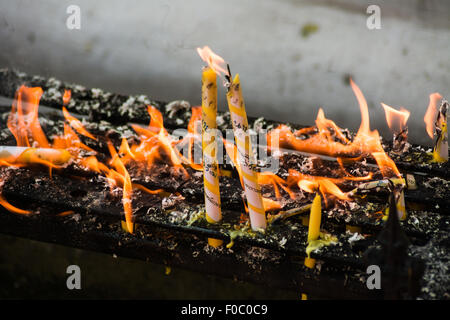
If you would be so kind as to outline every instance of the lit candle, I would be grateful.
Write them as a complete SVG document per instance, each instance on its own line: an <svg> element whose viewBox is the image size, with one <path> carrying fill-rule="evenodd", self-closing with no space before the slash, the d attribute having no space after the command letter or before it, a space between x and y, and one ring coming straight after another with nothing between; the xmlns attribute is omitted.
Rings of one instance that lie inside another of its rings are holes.
<svg viewBox="0 0 450 320"><path fill-rule="evenodd" d="M253 230L266 229L266 219L260 187L257 180L257 175L251 165L252 153L251 148L250 137L248 133L248 122L238 73L235 78L229 85L227 96L227 100L230 112L238 154L238 160L241 166L243 177L244 186L250 218L250 222Z"/></svg>
<svg viewBox="0 0 450 320"><path fill-rule="evenodd" d="M448 161L448 140L447 117L449 106L448 102L446 100L442 100L439 110L437 108L437 102L443 98L439 93L434 93L429 95L429 104L426 113L424 117L424 121L426 125L426 130L431 139L433 139L435 133L437 137L434 146L432 156L433 154L433 161L438 162L444 162Z"/></svg>
<svg viewBox="0 0 450 320"><path fill-rule="evenodd" d="M408 132L407 121L410 115L409 111L401 107L400 110L393 109L393 108L383 103L380 103L384 109L386 117L387 122L389 127L393 133L393 151L398 154L405 152L410 146L407 142L408 136Z"/></svg>
<svg viewBox="0 0 450 320"><path fill-rule="evenodd" d="M222 219L221 212L221 205L219 183L218 165L216 155L217 144L215 135L217 106L217 93L216 74L209 66L203 70L202 77L202 138L203 160L203 172L206 218L209 223L217 223ZM208 242L211 246L216 247L221 245L223 241L217 239L209 238Z"/></svg>
<svg viewBox="0 0 450 320"><path fill-rule="evenodd" d="M383 177L388 177L394 175L397 177L393 179L388 179L388 187L391 188L394 186L396 187L398 196L396 197L397 205L397 211L400 219L402 220L406 219L407 214L405 205L404 194L404 190L403 190L406 185L405 181L402 177L400 172L392 159L384 152L373 152L372 155L375 159ZM385 181L384 179L380 181Z"/></svg>
<svg viewBox="0 0 450 320"><path fill-rule="evenodd" d="M448 161L448 154L449 156L448 147L448 137L447 120L447 116L449 107L449 103L445 100L443 100L439 109L439 110L435 125L436 125L436 133L437 137L433 152L433 157L436 162L444 162Z"/></svg>
<svg viewBox="0 0 450 320"><path fill-rule="evenodd" d="M407 216L405 201L404 192L404 185L400 185L397 192L398 195L396 201L396 207L398 215L400 220L405 220Z"/></svg>
<svg viewBox="0 0 450 320"><path fill-rule="evenodd" d="M219 183L218 166L216 156L216 152L217 144L215 138L217 103L217 94L216 73L210 67L206 67L203 71L202 76L202 136L204 187L205 196L206 218L209 223L215 223L221 220L221 213L220 198Z"/></svg>
<svg viewBox="0 0 450 320"><path fill-rule="evenodd" d="M217 73L220 73L220 64L224 63L223 59L213 53L208 47L196 49L201 57L209 66L204 68L202 74L202 136L203 168L204 192L205 201L206 219L209 223L217 223L222 219L219 183L219 176L217 158L216 124L217 106ZM209 238L208 242L211 246L216 247L221 245L224 241L217 239Z"/></svg>
<svg viewBox="0 0 450 320"><path fill-rule="evenodd" d="M321 216L321 196L317 193L312 203L310 211L309 223L308 236L308 242L310 242L318 239L320 234ZM305 266L309 268L313 268L315 264L315 259L310 258L306 256L304 263Z"/></svg>
<svg viewBox="0 0 450 320"><path fill-rule="evenodd" d="M399 184L395 184L390 178L389 181L389 185L388 187L391 193L392 194L396 204L396 211L399 219L401 220L405 220L407 216L405 203L404 192L405 185ZM383 217L383 220L387 220L390 213L390 206L388 206L385 210L385 217Z"/></svg>

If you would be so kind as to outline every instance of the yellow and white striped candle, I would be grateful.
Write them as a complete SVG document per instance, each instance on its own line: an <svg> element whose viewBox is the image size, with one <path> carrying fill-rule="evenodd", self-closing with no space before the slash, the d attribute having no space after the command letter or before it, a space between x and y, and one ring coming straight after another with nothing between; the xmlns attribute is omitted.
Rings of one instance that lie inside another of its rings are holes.
<svg viewBox="0 0 450 320"><path fill-rule="evenodd" d="M257 175L251 165L252 153L250 139L248 132L248 123L240 82L239 76L237 73L234 80L230 83L227 95L227 100L230 112L238 154L238 158L242 171L245 192L252 230L266 229L266 219L260 187L257 180Z"/></svg>
<svg viewBox="0 0 450 320"><path fill-rule="evenodd" d="M202 73L202 138L203 160L204 193L205 199L206 218L209 223L216 223L221 220L221 206L219 184L218 164L216 156L217 152L217 144L215 135L216 125L217 101L217 77L215 72L209 67L205 67Z"/></svg>
<svg viewBox="0 0 450 320"><path fill-rule="evenodd" d="M217 75L225 74L226 70L223 66L225 62L222 58L213 52L207 45L202 48L197 48L197 52L202 59L209 65L203 69L202 76L202 140L203 162L204 191L205 201L206 218L209 223L216 223L220 221L222 217L221 212L221 205L219 183L219 176L217 158L216 124L217 104ZM218 239L210 238L208 240L209 245L216 247L222 245L223 241Z"/></svg>

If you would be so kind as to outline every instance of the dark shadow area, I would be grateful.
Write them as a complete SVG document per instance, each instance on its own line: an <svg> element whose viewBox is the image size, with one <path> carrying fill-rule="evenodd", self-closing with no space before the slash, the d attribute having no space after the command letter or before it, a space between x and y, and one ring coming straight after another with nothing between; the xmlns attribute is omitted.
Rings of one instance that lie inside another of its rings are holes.
<svg viewBox="0 0 450 320"><path fill-rule="evenodd" d="M168 276L165 266L149 262L117 257L105 254L77 249L4 235L0 235L0 299L298 299L301 294L282 290L277 290L256 285L196 273L172 267ZM78 265L81 270L81 290L67 290L66 281L70 274L65 273L68 265Z"/></svg>

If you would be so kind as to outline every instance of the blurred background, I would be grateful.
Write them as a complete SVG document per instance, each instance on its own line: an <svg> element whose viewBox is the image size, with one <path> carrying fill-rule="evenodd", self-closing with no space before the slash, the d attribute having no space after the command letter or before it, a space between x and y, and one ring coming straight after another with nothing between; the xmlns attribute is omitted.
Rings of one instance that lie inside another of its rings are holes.
<svg viewBox="0 0 450 320"><path fill-rule="evenodd" d="M368 102L372 129L379 129L386 138L390 138L380 101L396 108L402 106L411 111L409 123L410 141L431 145L423 121L430 93L437 92L450 99L450 0L404 0L388 1L326 0L206 1L156 0L152 1L24 0L0 0L0 68L7 67L26 72L125 94L145 94L162 101L185 99L195 105L200 103L200 76L203 63L196 53L196 47L207 45L229 62L233 73L239 72L249 115L308 125L313 124L319 107L323 107L327 117L336 121L339 126L357 130L361 121L356 100L348 84L350 76L359 85ZM267 291L263 288L176 270L171 277L164 276L164 267L127 259L115 259L110 256L5 236L0 236L0 298L122 298L126 297L137 298L297 298L297 293ZM65 268L70 264L77 264L88 271L85 289L80 293L68 292L65 287ZM372 30L367 27L368 5L378 5L381 10L381 28ZM71 4L80 7L80 29L67 29L67 9ZM227 110L224 94L218 109Z"/></svg>
<svg viewBox="0 0 450 320"><path fill-rule="evenodd" d="M401 105L412 112L409 122L410 140L430 145L423 121L430 93L438 91L445 97L450 97L450 2L445 0L400 0L392 1L338 0L194 1L168 0L138 1L134 0L82 1L77 0L63 1L0 0L0 67L12 67L28 73L56 77L63 80L126 94L142 93L163 101L185 99L194 104L200 104L200 72L203 64L195 50L198 46L208 45L231 65L231 72L240 74L249 115L312 125L319 107L323 107L327 117L336 121L338 125L356 130L360 122L359 109L348 83L349 76L360 86L369 104L372 126L390 138L380 101L399 109ZM366 12L370 4L379 5L381 13L381 29L370 30L366 24L371 14ZM69 30L65 25L70 15L66 11L71 4L80 7L80 29ZM227 110L224 95L219 109Z"/></svg>

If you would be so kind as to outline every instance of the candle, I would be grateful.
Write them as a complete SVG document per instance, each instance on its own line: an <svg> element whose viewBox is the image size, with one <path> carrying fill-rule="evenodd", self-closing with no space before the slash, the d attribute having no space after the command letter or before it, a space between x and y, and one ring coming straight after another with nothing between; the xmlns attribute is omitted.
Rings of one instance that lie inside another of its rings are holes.
<svg viewBox="0 0 450 320"><path fill-rule="evenodd" d="M11 164L25 164L41 162L45 162L56 165L60 165L68 162L72 155L66 150L62 149L40 148L25 147L7 146L0 146L0 159L7 162Z"/></svg>
<svg viewBox="0 0 450 320"><path fill-rule="evenodd" d="M397 191L396 203L396 207L399 219L401 220L405 220L407 216L406 208L405 204L404 191L404 186L400 186L399 189L399 191Z"/></svg>
<svg viewBox="0 0 450 320"><path fill-rule="evenodd" d="M217 145L215 137L217 105L217 94L216 73L210 67L206 67L203 71L202 76L202 136L204 192L205 198L206 218L208 222L215 223L221 220L221 213L220 198L219 183L218 166L216 156L216 151Z"/></svg>
<svg viewBox="0 0 450 320"><path fill-rule="evenodd" d="M321 220L321 196L317 193L313 201L310 211L309 225L308 234L308 242L310 242L319 239ZM315 259L310 258L306 256L304 263L305 266L309 268L313 268L315 264Z"/></svg>
<svg viewBox="0 0 450 320"><path fill-rule="evenodd" d="M311 205L310 214L309 224L308 235L308 242L313 240L317 240L319 237L320 232L321 216L321 196L317 193Z"/></svg>
<svg viewBox="0 0 450 320"><path fill-rule="evenodd" d="M208 46L196 49L198 53L203 60L209 64L203 69L202 74L202 140L203 162L203 173L204 189L206 220L210 223L217 223L222 219L219 180L219 175L217 159L216 123L217 107L217 75L226 70L220 65L224 63L222 58L216 55ZM216 247L222 245L223 241L218 239L208 238L209 245Z"/></svg>
<svg viewBox="0 0 450 320"><path fill-rule="evenodd" d="M238 160L241 166L245 192L250 219L251 226L253 230L266 229L266 219L260 187L257 180L257 175L251 165L252 153L251 148L250 137L248 133L248 123L239 77L237 73L234 79L228 86L227 98L238 153Z"/></svg>
<svg viewBox="0 0 450 320"><path fill-rule="evenodd" d="M443 100L440 107L435 124L436 126L436 133L437 137L433 152L433 157L436 162L444 162L448 161L448 139L447 120L447 116L449 105L447 101Z"/></svg>
<svg viewBox="0 0 450 320"><path fill-rule="evenodd" d="M398 216L399 220L405 220L407 216L406 208L405 204L404 191L405 185L397 184L396 184L390 179L391 180L387 180L390 182L388 188L393 196L395 201L396 206L396 210L395 210ZM390 213L390 209L389 211L390 206L388 206L385 210L385 215L382 220L387 220Z"/></svg>
<svg viewBox="0 0 450 320"><path fill-rule="evenodd" d="M408 133L407 121L410 115L409 111L401 107L400 110L393 109L393 108L383 103L380 103L384 109L386 117L387 122L389 127L393 133L393 152L400 154L404 152L411 146L407 143Z"/></svg>
<svg viewBox="0 0 450 320"><path fill-rule="evenodd" d="M217 144L215 135L216 125L217 101L217 94L216 73L209 67L205 67L202 73L202 140L203 162L204 195L205 199L206 219L209 223L218 223L221 219L221 205L219 183L218 165L216 156L217 152ZM217 239L209 238L208 242L211 246L216 247L221 245L222 241Z"/></svg>
<svg viewBox="0 0 450 320"><path fill-rule="evenodd" d="M400 219L406 219L406 210L404 196L404 187L406 187L406 182L401 176L400 172L396 166L393 160L389 158L385 152L373 152L372 155L374 157L381 172L384 177L395 175L397 177L392 179L388 179L388 186L391 191L395 187L397 195L396 199L397 203L397 211Z"/></svg>

